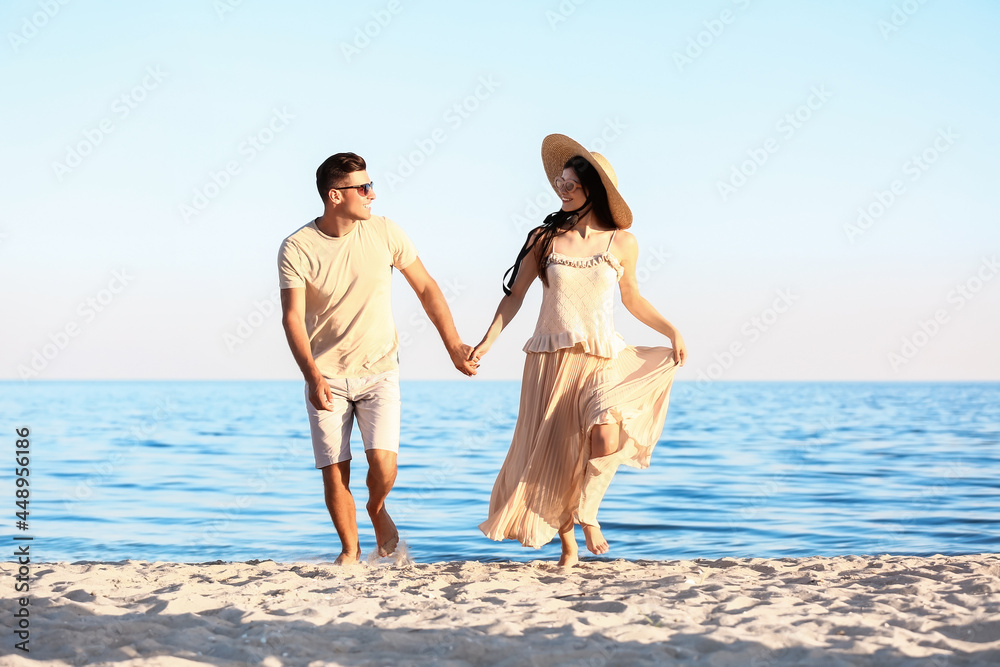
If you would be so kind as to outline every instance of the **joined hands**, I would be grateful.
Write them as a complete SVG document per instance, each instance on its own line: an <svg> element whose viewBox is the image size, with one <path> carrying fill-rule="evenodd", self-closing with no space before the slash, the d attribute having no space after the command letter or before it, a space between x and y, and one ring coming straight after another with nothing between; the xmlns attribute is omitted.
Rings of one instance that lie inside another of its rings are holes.
<svg viewBox="0 0 1000 667"><path fill-rule="evenodd" d="M474 347L461 343L448 350L452 360L457 370L467 376L472 376L476 375L479 364L478 359L473 360Z"/></svg>

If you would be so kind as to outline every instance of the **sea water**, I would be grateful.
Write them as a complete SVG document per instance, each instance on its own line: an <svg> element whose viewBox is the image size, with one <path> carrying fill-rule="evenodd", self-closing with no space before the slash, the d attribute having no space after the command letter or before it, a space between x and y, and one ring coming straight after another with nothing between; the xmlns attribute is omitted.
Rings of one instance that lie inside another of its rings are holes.
<svg viewBox="0 0 1000 667"><path fill-rule="evenodd" d="M676 382L666 425L648 470L620 469L598 514L614 558L657 559L868 554L958 554L1000 551L1000 383L736 382ZM314 466L300 381L223 382L0 382L0 409L9 459L4 485L9 508L8 533L32 537L33 560L60 561L132 559L189 562L225 560L327 561L341 549L324 503L320 472ZM506 453L517 416L519 382L454 381L402 382L403 407L398 479L387 504L414 561L557 559L559 539L538 550L486 539L476 527L486 518L492 484ZM30 508L27 530L15 528L14 428L30 428ZM367 463L355 428L352 488L357 502L362 551L374 548L373 533L365 511Z"/></svg>

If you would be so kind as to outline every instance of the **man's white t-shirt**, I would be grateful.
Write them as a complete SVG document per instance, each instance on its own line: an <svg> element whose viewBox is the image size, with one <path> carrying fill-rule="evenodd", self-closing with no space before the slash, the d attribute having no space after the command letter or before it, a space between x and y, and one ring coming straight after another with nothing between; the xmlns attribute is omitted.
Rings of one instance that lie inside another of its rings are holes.
<svg viewBox="0 0 1000 667"><path fill-rule="evenodd" d="M391 219L373 215L369 220L359 221L352 231L341 237L328 236L318 229L315 219L282 241L278 257L280 288L305 288L305 323L314 360L321 373L327 377L360 377L398 369L398 338L391 312L390 290L393 267L403 270L417 258L417 251L408 237Z"/></svg>

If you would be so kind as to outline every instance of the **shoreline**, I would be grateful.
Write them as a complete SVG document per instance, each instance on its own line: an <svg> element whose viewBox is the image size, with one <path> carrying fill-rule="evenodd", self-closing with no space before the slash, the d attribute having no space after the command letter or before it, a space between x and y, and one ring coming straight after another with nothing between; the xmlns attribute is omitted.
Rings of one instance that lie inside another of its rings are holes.
<svg viewBox="0 0 1000 667"><path fill-rule="evenodd" d="M946 666L1000 664L1000 553L946 556L828 556L675 560L585 560L567 571L550 561L457 561L427 563L381 561L346 567L321 562L217 561L196 564L133 560L30 564L31 651L27 658L14 648L11 628L0 651L2 664L103 665L193 664L334 665L394 664L625 665L923 665ZM7 560L0 567L12 595L18 565Z"/></svg>
<svg viewBox="0 0 1000 667"><path fill-rule="evenodd" d="M795 561L809 559L892 559L905 558L926 559L1000 556L1000 552L936 553L923 554L903 553L880 553L839 554L832 556L816 554L793 556L735 556L727 555L716 558L699 557L670 559L613 557L606 555L596 556L587 551L581 536L580 541L581 564L622 562L639 565L661 565L681 563L693 563L700 564L727 561L747 562L756 561ZM31 561L33 566L113 565L141 564L156 565L202 566L247 564L258 565L269 563L284 566L302 565L335 567L333 560L317 559L279 560L269 557L231 560L218 559L202 561L153 560L137 558L127 558L116 560L102 560L94 559ZM363 553L358 565L364 567L401 568L419 566L477 563L484 565L508 564L512 565L555 566L559 556L558 551L547 557L517 559L500 557L488 559L480 558L456 558L448 560L424 561L411 559L412 553L403 553L401 561L399 552L388 557L373 558L373 553ZM0 560L0 566L15 564L13 560ZM524 552L535 551L526 546ZM401 542L406 552L406 540Z"/></svg>

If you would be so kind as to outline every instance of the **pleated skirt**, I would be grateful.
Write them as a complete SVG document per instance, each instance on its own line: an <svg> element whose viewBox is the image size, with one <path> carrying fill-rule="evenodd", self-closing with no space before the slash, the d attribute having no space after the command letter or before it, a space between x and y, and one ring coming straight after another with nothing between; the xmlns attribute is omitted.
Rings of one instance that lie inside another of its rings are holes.
<svg viewBox="0 0 1000 667"><path fill-rule="evenodd" d="M590 431L599 424L619 424L619 462L638 468L647 468L664 426L676 367L670 347L627 347L614 359L585 354L579 346L551 352L528 353L522 378L519 412L510 448L493 487L488 518L479 527L490 540L513 539L536 549L547 543L574 518L590 453Z"/></svg>

